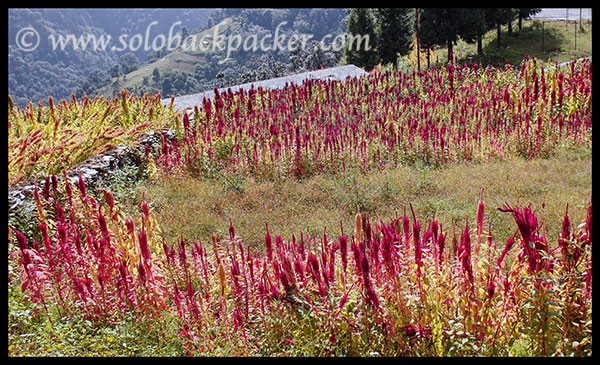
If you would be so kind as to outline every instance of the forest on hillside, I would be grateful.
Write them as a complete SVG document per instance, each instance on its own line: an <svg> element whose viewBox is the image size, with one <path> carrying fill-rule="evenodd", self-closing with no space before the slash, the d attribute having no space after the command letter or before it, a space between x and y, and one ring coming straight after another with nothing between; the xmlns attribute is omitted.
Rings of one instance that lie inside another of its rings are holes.
<svg viewBox="0 0 600 365"><path fill-rule="evenodd" d="M85 49L70 47L52 47L49 36L83 35L110 36L116 40L120 35L144 33L150 23L156 22L150 29L151 35L168 33L170 27L178 21L190 29L199 27L206 23L206 18L211 9L90 9L86 8L76 9L33 9L20 8L8 10L8 90L17 105L23 105L30 101L47 100L49 94L58 99L70 97L73 92L92 91L91 87L86 87L90 80L105 79L111 67L119 63L126 53L125 61L134 57L141 62L146 61L148 54L143 47L134 52L130 50L119 52L109 47L101 51L94 51L91 46ZM39 35L39 45L32 51L22 49L16 44L20 29L33 28Z"/></svg>
<svg viewBox="0 0 600 365"><path fill-rule="evenodd" d="M110 35L115 42L123 35L149 35L151 40L162 34L166 35L171 31L184 36L210 28L227 18L233 18L241 27L236 30L242 34L264 34L274 31L279 24L286 22L280 29L288 35L292 33L311 33L316 40L326 34L337 34L346 30L344 20L348 13L343 9L237 9L9 9L9 92L17 106L46 99L50 95L58 99L70 97L73 92L77 97L95 95L100 89L119 92L128 73L144 67L169 53L166 47L156 51L140 47L133 52L129 48L118 52L110 47L102 51L69 47L54 50L48 40L48 36L92 34L97 37ZM245 82L279 76L287 73L331 66L338 63L341 54L313 52L311 47L294 53L282 52L236 52L226 64L218 65L217 60L225 58L219 52L207 53L202 62L195 63L192 72L185 72L175 69L158 69L141 84L126 88L133 92L139 93L159 91L163 94L198 92L225 83ZM35 29L42 41L34 51L25 51L16 44L16 36L20 30L28 27Z"/></svg>
<svg viewBox="0 0 600 365"><path fill-rule="evenodd" d="M282 39L289 39L293 35L305 35L311 38L305 47L296 49L246 50L241 47L230 54L227 49L211 48L209 52L185 51L177 50L180 56L174 56L165 49L150 54L148 62L138 65L148 71L141 81L133 83L128 79L131 75L121 72L121 79L114 80L116 72L112 72L112 84L103 90L109 89L109 94L118 94L122 88L137 94L160 91L162 95L183 95L226 86L278 77L288 74L335 66L339 63L343 55L342 50L334 51L324 51L317 47L317 41L326 35L334 36L346 32L345 21L348 11L341 9L307 9L214 9L208 18L206 27L195 33L184 30L184 39L191 39L202 31L207 29L210 35L217 34L225 37L238 36L242 39L268 39L276 34ZM157 61L166 57L176 61L169 67L156 66Z"/></svg>

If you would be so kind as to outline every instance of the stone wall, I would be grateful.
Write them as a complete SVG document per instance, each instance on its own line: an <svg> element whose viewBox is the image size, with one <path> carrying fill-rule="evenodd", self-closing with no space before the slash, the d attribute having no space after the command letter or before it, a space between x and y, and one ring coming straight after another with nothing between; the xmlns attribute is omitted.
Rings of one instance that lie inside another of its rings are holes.
<svg viewBox="0 0 600 365"><path fill-rule="evenodd" d="M145 149L147 146L150 151L154 151L161 147L161 133L170 143L174 138L174 131L170 130L163 133L159 132L153 132L147 133L140 137L135 145L130 146L120 145L115 148L104 153L93 156L73 168L67 172L67 176L75 186L80 176L81 176L87 188L93 190L99 180L105 178L116 170L128 165L140 167L145 159ZM27 200L33 200L33 192L36 184L40 192L44 184L45 178L38 181L29 181L9 187L8 194L8 209L9 217L17 212L19 207Z"/></svg>

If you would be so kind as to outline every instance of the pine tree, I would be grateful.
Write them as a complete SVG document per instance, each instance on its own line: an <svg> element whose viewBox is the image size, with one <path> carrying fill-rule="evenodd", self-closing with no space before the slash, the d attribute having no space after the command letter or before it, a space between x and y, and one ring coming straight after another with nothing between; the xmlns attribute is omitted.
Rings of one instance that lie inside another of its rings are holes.
<svg viewBox="0 0 600 365"><path fill-rule="evenodd" d="M514 19L516 12L511 8L485 8L485 19L491 29L496 28L497 32L497 42L498 46L501 46L501 25L506 24Z"/></svg>
<svg viewBox="0 0 600 365"><path fill-rule="evenodd" d="M519 31L523 30L522 29L522 20L531 17L531 16L536 14L541 11L541 8L517 8L518 12L517 13L518 19L518 23Z"/></svg>
<svg viewBox="0 0 600 365"><path fill-rule="evenodd" d="M369 8L353 8L350 12L348 20L348 32L345 52L346 60L349 64L353 64L359 67L362 67L369 71L374 67L377 61L377 57L373 45L375 41L374 20Z"/></svg>
<svg viewBox="0 0 600 365"><path fill-rule="evenodd" d="M412 45L413 28L412 21L412 15L414 10L411 8L379 8L375 10L376 18L377 53L383 63L391 63L396 64L398 55L406 55L411 51Z"/></svg>
<svg viewBox="0 0 600 365"><path fill-rule="evenodd" d="M420 44L424 49L430 49L435 45L446 45L448 50L448 59L452 58L453 45L461 38L470 43L474 42L477 38L481 24L481 16L474 9L468 8L425 8L421 10L419 18L419 26L420 34L419 38Z"/></svg>

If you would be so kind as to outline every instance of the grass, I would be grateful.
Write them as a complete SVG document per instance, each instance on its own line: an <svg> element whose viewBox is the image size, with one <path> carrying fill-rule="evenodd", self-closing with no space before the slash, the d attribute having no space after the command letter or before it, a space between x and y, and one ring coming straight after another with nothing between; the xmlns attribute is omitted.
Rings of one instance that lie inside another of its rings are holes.
<svg viewBox="0 0 600 365"><path fill-rule="evenodd" d="M497 46L496 31L488 32L484 39L484 57L481 61L504 62L505 58L510 64L520 64L524 54L529 55L546 62L565 62L592 55L592 21L584 20L580 29L579 23L571 22L567 24L563 21L536 20L523 21L523 30L519 31L515 21L512 33L507 33L506 27L502 27L501 45ZM575 39L575 29L577 34Z"/></svg>
<svg viewBox="0 0 600 365"><path fill-rule="evenodd" d="M374 171L363 173L351 170L334 175L317 175L305 180L287 179L276 181L258 181L243 177L243 188L233 191L219 180L202 180L174 177L146 182L140 189L154 209L167 243L174 242L181 236L187 241L210 242L212 234L227 236L230 219L239 235L254 248L264 249L264 223L268 221L271 233L289 239L300 232L313 236L322 235L324 226L330 234L339 234L341 221L345 232L352 232L353 218L357 209L370 212L371 219L379 217L385 220L402 215L404 208L412 204L419 216L429 219L435 213L447 230L456 225L458 234L466 219L475 220L475 207L479 199L481 189L485 188L483 195L493 232L500 243L514 233L514 223L509 215L495 211L505 202L526 204L531 203L545 219L549 237L556 237L560 231L560 225L565 206L569 203L569 214L573 214L573 222L584 218L591 190L592 163L591 154L580 151L566 151L550 158L529 160L514 158L483 163L464 163L444 165L440 167L422 166L403 166L385 171Z"/></svg>
<svg viewBox="0 0 600 365"><path fill-rule="evenodd" d="M454 54L461 63L472 61L486 66L489 62L494 65L507 62L513 65L520 65L525 55L532 56L545 63L566 62L592 55L592 20L583 20L581 27L579 23L536 19L534 20L523 20L522 31L518 29L517 21L513 21L513 33L508 33L507 26L501 26L501 42L498 46L496 29L489 31L482 39L483 53L482 57L477 55L477 47L475 43L469 44L462 40L458 41L454 48ZM446 62L447 58L446 46L442 46L431 52L431 63ZM401 58L401 64L408 64L416 68L416 54L414 49L409 55ZM426 67L426 57L424 52L421 58L421 68Z"/></svg>
<svg viewBox="0 0 600 365"><path fill-rule="evenodd" d="M82 315L78 317L54 315L54 320L50 320L37 312L40 308L26 299L24 294L19 287L9 286L8 291L8 356L14 357L23 356L57 356L61 357L96 356L100 357L123 356L180 356L183 352L181 344L178 340L176 324L172 323L165 319L159 322L141 321L137 320L133 317L116 323L94 324L87 320Z"/></svg>

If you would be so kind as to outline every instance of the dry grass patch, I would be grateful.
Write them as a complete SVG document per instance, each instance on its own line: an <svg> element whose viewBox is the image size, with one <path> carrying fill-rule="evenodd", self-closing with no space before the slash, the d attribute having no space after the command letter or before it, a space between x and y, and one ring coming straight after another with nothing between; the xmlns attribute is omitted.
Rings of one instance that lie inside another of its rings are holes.
<svg viewBox="0 0 600 365"><path fill-rule="evenodd" d="M299 240L301 231L305 237L321 237L325 226L329 235L339 235L342 221L345 234L351 234L354 215L357 209L371 211L371 220L394 218L403 214L404 208L411 204L422 219L429 219L434 213L450 233L453 226L463 227L465 219L475 220L476 208L482 187L486 210L486 227L490 224L494 235L500 243L513 234L516 228L511 216L495 210L506 202L512 205L527 205L531 202L543 220L549 237L558 235L566 205L569 204L569 214L573 223L584 219L591 194L592 180L591 156L580 156L573 153L546 159L525 160L516 159L479 163L459 163L436 168L431 167L404 166L384 171L361 172L350 170L334 175L318 175L305 180L256 181L248 178L242 178L241 189L232 192L218 180L200 180L189 178L169 178L147 183L141 188L158 215L165 241L171 243L182 236L186 241L210 242L212 233L222 237L227 236L230 219L238 235L253 248L261 250L264 246L265 222L269 223L271 235L290 239L293 233Z"/></svg>

